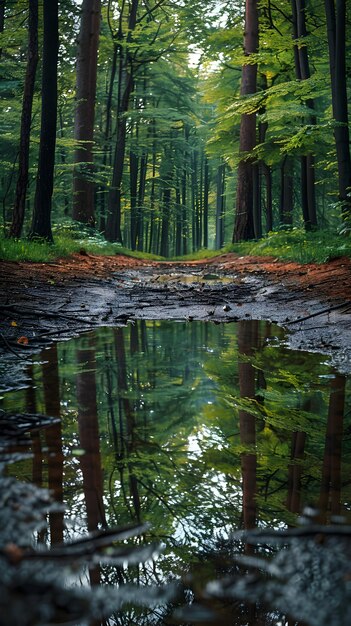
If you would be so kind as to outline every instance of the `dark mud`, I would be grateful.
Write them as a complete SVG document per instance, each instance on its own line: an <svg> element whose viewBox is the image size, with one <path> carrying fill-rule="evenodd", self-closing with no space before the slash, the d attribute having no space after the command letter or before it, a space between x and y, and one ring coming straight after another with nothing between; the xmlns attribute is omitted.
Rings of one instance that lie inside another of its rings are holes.
<svg viewBox="0 0 351 626"><path fill-rule="evenodd" d="M287 343L295 349L320 352L326 355L326 359L343 373L351 372L351 302L326 296L312 298L312 292L293 285L283 285L265 274L238 272L218 266L197 263L188 265L154 264L119 269L106 276L69 275L63 280L57 280L56 276L47 272L44 276L31 276L29 264L27 274L2 275L1 320L0 377L2 390L25 385L25 365L32 360L32 355L53 341L66 339L99 326L124 325L138 319L186 320L190 323L194 320L211 321L215 323L236 321L244 319L263 319L278 323L287 329Z"/></svg>

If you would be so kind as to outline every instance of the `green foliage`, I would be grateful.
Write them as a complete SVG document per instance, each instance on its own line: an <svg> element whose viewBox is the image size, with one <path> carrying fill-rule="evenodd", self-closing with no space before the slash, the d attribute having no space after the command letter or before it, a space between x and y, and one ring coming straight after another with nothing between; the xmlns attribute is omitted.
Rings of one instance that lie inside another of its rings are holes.
<svg viewBox="0 0 351 626"><path fill-rule="evenodd" d="M319 230L315 232L306 233L303 229L294 228L291 230L283 230L270 233L260 241L231 245L226 247L224 251L230 251L242 254L269 256L273 256L279 259L283 259L295 261L302 263L325 263L335 258L339 258L344 256L351 257L351 242L350 238L328 230Z"/></svg>
<svg viewBox="0 0 351 626"><path fill-rule="evenodd" d="M54 243L30 241L24 238L17 240L7 238L3 236L0 237L0 260L13 261L48 262L80 252L82 249L88 254L105 256L118 254L127 255L136 258L143 258L153 260L161 259L161 257L151 254L134 251L124 248L120 245L107 242L102 235L92 229L86 228L81 225L74 224L68 222L65 224L53 225Z"/></svg>

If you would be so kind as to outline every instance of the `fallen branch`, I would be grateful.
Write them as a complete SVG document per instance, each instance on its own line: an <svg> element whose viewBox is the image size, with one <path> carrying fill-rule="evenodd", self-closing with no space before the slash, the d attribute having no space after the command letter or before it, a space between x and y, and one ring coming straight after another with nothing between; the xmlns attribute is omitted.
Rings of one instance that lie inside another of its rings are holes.
<svg viewBox="0 0 351 626"><path fill-rule="evenodd" d="M310 314L306 316L287 322L284 324L285 326L290 325L296 323L302 322L317 316L335 311L343 308L346 307L345 312L351 309L351 305L347 303L344 302L344 303L325 308L316 312Z"/></svg>
<svg viewBox="0 0 351 626"><path fill-rule="evenodd" d="M78 323L84 322L86 324L94 325L94 322L88 322L90 321L80 319L76 317L71 316L58 313L51 313L46 311L24 308L22 307L20 308L13 305L4 305L0 304L0 310L7 310L17 314L17 315L21 315L21 313L25 313L30 315L34 317L39 316L45 317L51 319L64 319ZM82 310L83 316L84 314Z"/></svg>

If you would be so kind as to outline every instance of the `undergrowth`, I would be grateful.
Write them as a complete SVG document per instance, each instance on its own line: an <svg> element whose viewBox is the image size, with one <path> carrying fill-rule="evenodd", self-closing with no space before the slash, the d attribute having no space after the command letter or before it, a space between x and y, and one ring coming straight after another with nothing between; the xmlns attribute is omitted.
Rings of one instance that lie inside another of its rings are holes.
<svg viewBox="0 0 351 626"><path fill-rule="evenodd" d="M269 233L269 235L258 241L235 244L231 244L224 249L225 252L235 252L242 255L269 256L273 256L279 259L283 259L295 261L301 263L325 263L335 258L339 258L345 256L351 257L351 238L346 235L342 235L328 230L316 231L307 233L302 229L295 228L291 230L285 230Z"/></svg>
<svg viewBox="0 0 351 626"><path fill-rule="evenodd" d="M0 235L0 260L15 261L46 262L52 262L59 258L66 257L83 250L87 253L93 255L113 256L119 254L139 258L154 260L158 260L162 258L156 255L130 250L117 243L111 243L106 241L103 236L92 229L73 225L70 223L66 224L53 226L53 243L42 241L31 241L25 238L17 239L10 239Z"/></svg>
<svg viewBox="0 0 351 626"><path fill-rule="evenodd" d="M278 259L295 261L301 263L323 263L335 258L344 256L351 257L351 237L327 230L306 233L303 229L295 229L272 232L260 240L227 245L220 250L210 250L202 249L196 252L180 257L173 257L166 260L179 261L203 260L231 252L244 256L250 255L259 256L273 256ZM116 243L107 242L100 233L74 224L70 223L53 226L54 243L30 241L24 238L17 240L10 239L0 236L0 260L43 262L51 262L61 257L66 257L82 250L93 255L126 255L134 258L154 260L165 260L159 256L138 251L132 251Z"/></svg>

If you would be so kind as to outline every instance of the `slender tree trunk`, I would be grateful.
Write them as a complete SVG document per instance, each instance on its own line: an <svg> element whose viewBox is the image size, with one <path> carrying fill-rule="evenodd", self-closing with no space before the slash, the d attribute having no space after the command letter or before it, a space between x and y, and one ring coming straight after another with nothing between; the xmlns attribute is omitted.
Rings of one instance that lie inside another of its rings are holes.
<svg viewBox="0 0 351 626"><path fill-rule="evenodd" d="M298 40L299 44L294 45L295 70L297 79L304 80L310 78L310 70L307 45L302 43L308 34L306 26L306 4L305 0L291 0L293 23L293 40ZM313 153L309 153L301 157L301 201L303 217L306 231L317 225L316 201L315 196L315 165ZM316 118L314 112L315 106L313 98L306 101L309 123L316 124Z"/></svg>
<svg viewBox="0 0 351 626"><path fill-rule="evenodd" d="M180 256L182 252L182 217L181 196L179 184L177 181L175 207L176 205L176 222L175 245L175 252L176 256Z"/></svg>
<svg viewBox="0 0 351 626"><path fill-rule="evenodd" d="M24 220L28 181L29 156L32 108L35 83L36 72L38 61L38 0L30 0L29 5L28 46L28 59L25 79L21 119L20 142L18 172L12 220L9 236L17 238L21 236ZM0 22L0 33L1 31L1 20ZM0 21L1 19L1 10L0 12Z"/></svg>
<svg viewBox="0 0 351 626"><path fill-rule="evenodd" d="M103 157L103 169L105 172L107 163L111 161L111 153L110 142L112 110L113 89L116 75L118 51L118 45L115 43L113 51L111 70L106 107L106 117L104 137L105 141ZM101 198L99 221L99 230L105 234L106 222L105 208L106 192L106 186L104 185L100 188Z"/></svg>
<svg viewBox="0 0 351 626"><path fill-rule="evenodd" d="M131 249L134 250L136 249L137 237L137 193L138 171L138 162L139 160L133 149L131 148L129 157L130 183L130 229Z"/></svg>
<svg viewBox="0 0 351 626"><path fill-rule="evenodd" d="M346 0L325 0L325 9L327 21L327 27L330 71L332 91L332 100L333 116L336 123L334 130L338 169L338 178L339 198L344 219L349 219L351 214L351 172L350 139L348 120L348 105L346 59Z"/></svg>
<svg viewBox="0 0 351 626"><path fill-rule="evenodd" d="M153 136L154 138L152 156L152 177L150 193L150 228L149 245L148 250L150 254L154 250L155 232L155 189L156 167L156 158L155 129L155 125L153 122Z"/></svg>
<svg viewBox="0 0 351 626"><path fill-rule="evenodd" d="M217 184L216 207L216 235L215 248L220 249L224 246L224 217L225 213L224 209L225 173L225 164L221 163L218 168L217 173Z"/></svg>
<svg viewBox="0 0 351 626"><path fill-rule="evenodd" d="M241 115L239 148L242 158L239 163L237 178L236 211L235 223L233 237L233 242L254 238L253 208L253 165L252 160L246 158L247 153L251 151L256 145L256 115L254 114L245 114ZM257 52L258 48L259 29L258 18L258 9L257 0L246 0L245 15L244 54L249 57ZM241 89L240 93L243 96L255 93L257 86L257 63L249 63L243 65L242 72Z"/></svg>
<svg viewBox="0 0 351 626"><path fill-rule="evenodd" d="M30 239L39 238L52 241L51 216L55 155L57 111L57 70L59 39L58 34L58 0L44 0L43 5L44 34L43 49L42 92L41 124L39 154L39 158L33 214L31 227L29 235Z"/></svg>
<svg viewBox="0 0 351 626"><path fill-rule="evenodd" d="M273 210L272 187L272 173L271 169L269 165L262 163L263 174L265 178L266 192L266 229L267 233L273 230Z"/></svg>
<svg viewBox="0 0 351 626"><path fill-rule="evenodd" d="M130 102L130 98L134 85L133 66L131 57L128 51L125 53L121 44L119 47L119 84L117 120L117 133L113 169L113 173L111 187L108 198L108 206L106 228L106 236L107 240L122 243L121 219L122 207L121 203L122 197L122 190L121 190L126 144L126 135L127 125L126 114L129 109ZM128 21L128 34L126 39L127 43L131 43L133 31L135 30L137 19L137 12L139 4L139 0L132 0L130 10Z"/></svg>
<svg viewBox="0 0 351 626"><path fill-rule="evenodd" d="M170 187L166 187L163 191L162 212L161 238L160 249L160 255L166 257L168 256L169 252L169 227L171 194L171 190Z"/></svg>
<svg viewBox="0 0 351 626"><path fill-rule="evenodd" d="M140 159L139 176L139 182L137 204L137 248L140 252L144 250L144 226L145 222L143 209L144 203L146 184L146 179L148 163L148 154L144 151Z"/></svg>
<svg viewBox="0 0 351 626"><path fill-rule="evenodd" d="M204 166L204 176L203 199L203 244L204 248L208 249L208 225L209 215L208 211L209 205L209 187L210 183L209 178L209 166L208 159L205 155Z"/></svg>
<svg viewBox="0 0 351 626"><path fill-rule="evenodd" d="M285 156L280 166L280 196L279 215L280 225L292 225L293 221L293 162L291 158ZM306 168L302 168L302 173L306 172Z"/></svg>
<svg viewBox="0 0 351 626"><path fill-rule="evenodd" d="M93 226L95 222L95 203L94 184L91 178L93 174L93 150L95 107L97 72L97 64L100 24L101 0L83 0L81 12L81 17L77 59L77 75L76 98L77 102L75 114L75 139L78 144L74 158L75 166L73 182L73 219Z"/></svg>

